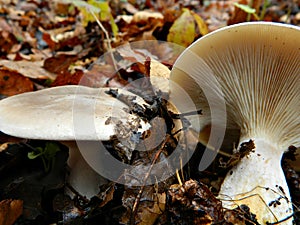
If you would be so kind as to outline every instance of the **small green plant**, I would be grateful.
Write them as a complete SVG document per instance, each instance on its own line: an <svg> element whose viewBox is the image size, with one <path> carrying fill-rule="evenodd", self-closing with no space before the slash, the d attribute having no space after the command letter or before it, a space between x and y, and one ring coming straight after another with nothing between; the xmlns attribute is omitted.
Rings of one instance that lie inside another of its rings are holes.
<svg viewBox="0 0 300 225"><path fill-rule="evenodd" d="M43 163L43 164L45 171L45 172L49 172L50 169L53 164L54 164L55 160L55 156L58 151L60 151L60 148L58 144L54 142L47 142L44 148L40 147L35 148L33 151L27 153L29 154L27 155L29 159L35 159L38 157L40 157Z"/></svg>
<svg viewBox="0 0 300 225"><path fill-rule="evenodd" d="M269 5L269 1L268 0L264 0L263 6L259 16L255 9L248 5L236 3L234 3L234 5L247 13L248 13L247 21L250 21L250 18L252 14L258 21L263 20L266 12L267 6Z"/></svg>

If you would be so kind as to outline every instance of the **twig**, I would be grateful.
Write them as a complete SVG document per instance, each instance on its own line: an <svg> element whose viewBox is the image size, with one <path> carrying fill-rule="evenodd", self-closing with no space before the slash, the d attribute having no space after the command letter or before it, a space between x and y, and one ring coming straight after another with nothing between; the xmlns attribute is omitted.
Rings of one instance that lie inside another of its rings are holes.
<svg viewBox="0 0 300 225"><path fill-rule="evenodd" d="M114 69L115 69L116 73L117 76L118 74L118 77L121 77L118 70L117 71L117 67L115 59L113 55L113 52L111 44L111 40L109 34L101 22L97 17L94 12L90 9L88 7L88 10L94 18L97 23L102 31L103 31L108 43L108 50L109 54L110 54ZM107 86L108 84L108 83L115 77L113 76L109 78L106 82Z"/></svg>
<svg viewBox="0 0 300 225"><path fill-rule="evenodd" d="M132 225L134 225L135 217L137 213L137 211L140 201L142 195L145 187L146 182L148 178L149 177L154 165L158 159L161 153L163 152L165 144L166 144L170 137L168 136L167 136L161 145L161 148L156 153L154 157L150 167L148 171L145 176L144 181L143 179L143 184L140 189L134 203L131 215L129 224Z"/></svg>

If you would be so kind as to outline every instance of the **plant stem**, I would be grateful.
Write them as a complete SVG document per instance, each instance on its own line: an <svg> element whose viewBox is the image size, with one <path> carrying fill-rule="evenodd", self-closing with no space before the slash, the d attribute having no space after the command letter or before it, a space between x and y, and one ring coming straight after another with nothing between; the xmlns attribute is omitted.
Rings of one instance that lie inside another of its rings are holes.
<svg viewBox="0 0 300 225"><path fill-rule="evenodd" d="M263 8L262 8L259 19L260 20L262 21L264 18L266 11L267 6L268 4L268 0L264 0Z"/></svg>
<svg viewBox="0 0 300 225"><path fill-rule="evenodd" d="M251 17L251 13L248 13L247 15L247 19L246 19L248 23L250 21ZM251 0L249 3L249 7L252 7L253 5L253 0Z"/></svg>

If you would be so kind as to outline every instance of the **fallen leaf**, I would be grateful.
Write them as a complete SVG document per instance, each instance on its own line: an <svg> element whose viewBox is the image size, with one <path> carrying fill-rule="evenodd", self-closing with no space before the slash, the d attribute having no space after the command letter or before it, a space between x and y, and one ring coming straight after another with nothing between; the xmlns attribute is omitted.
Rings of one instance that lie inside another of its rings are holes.
<svg viewBox="0 0 300 225"><path fill-rule="evenodd" d="M96 88L108 86L111 87L124 87L128 82L122 79L118 76L116 76L116 71L112 65L108 64L103 65L95 63L90 69L89 71L86 71L80 82L81 85L92 87L98 87ZM110 81L109 82L109 83L106 82Z"/></svg>
<svg viewBox="0 0 300 225"><path fill-rule="evenodd" d="M10 225L14 224L14 223L18 217L22 214L23 210L23 201L19 200L16 200L8 199L6 200L2 200L0 203L0 225Z"/></svg>
<svg viewBox="0 0 300 225"><path fill-rule="evenodd" d="M58 43L57 43L52 39L51 35L47 33L43 33L42 38L47 44L50 49L54 50L56 46Z"/></svg>
<svg viewBox="0 0 300 225"><path fill-rule="evenodd" d="M54 73L60 73L64 71L68 71L69 66L77 60L77 56L75 55L60 54L60 55L55 56L48 58L44 61L44 65L43 67L48 71Z"/></svg>
<svg viewBox="0 0 300 225"><path fill-rule="evenodd" d="M231 1L215 1L205 6L204 11L200 12L201 18L203 18L208 26L209 33L210 32L211 32L227 25L227 22L234 9L233 2ZM238 0L233 0L236 1Z"/></svg>
<svg viewBox="0 0 300 225"><path fill-rule="evenodd" d="M107 185L102 185L107 187L104 192L103 190L101 193L101 197L102 201L100 204L100 207L102 207L112 200L113 200L115 189L115 185L114 183L110 183Z"/></svg>
<svg viewBox="0 0 300 225"><path fill-rule="evenodd" d="M32 81L18 72L5 67L0 67L0 94L8 96L12 96L13 95L22 93L32 91L34 90L34 86Z"/></svg>
<svg viewBox="0 0 300 225"><path fill-rule="evenodd" d="M132 207L134 202L135 202L138 189L132 189L126 188L122 198L124 208L127 208L127 212L122 215L119 222L122 224L130 224L130 221L134 220L134 224L139 225L153 225L159 216L165 211L166 207L166 192L159 193L155 187L151 186L146 186L144 189L143 194L138 205L139 205L133 220L132 215Z"/></svg>
<svg viewBox="0 0 300 225"><path fill-rule="evenodd" d="M0 29L5 31L8 32L12 32L12 27L8 24L6 19L4 17L0 17Z"/></svg>
<svg viewBox="0 0 300 225"><path fill-rule="evenodd" d="M59 15L68 15L70 7L70 4L65 3L60 1L54 0L53 3L54 12Z"/></svg>
<svg viewBox="0 0 300 225"><path fill-rule="evenodd" d="M154 224L158 217L163 213L165 209L166 199L166 194L164 193L160 193L162 194L157 193L155 197L156 198L154 201L152 206L144 206L142 210L138 212L138 216L141 220L142 221L137 224L139 225L150 225Z"/></svg>
<svg viewBox="0 0 300 225"><path fill-rule="evenodd" d="M212 224L212 222L217 223L223 221L223 216L222 205L221 201L216 198L206 185L197 181L190 179L182 185L175 184L170 187L168 193L170 204L169 209L172 217L176 220L184 220L188 218L189 224ZM187 218L181 218L184 211Z"/></svg>
<svg viewBox="0 0 300 225"><path fill-rule="evenodd" d="M203 36L207 34L208 34L209 31L208 30L207 24L205 22L199 15L194 12L191 11L191 13L193 16L195 20L199 30L200 34Z"/></svg>
<svg viewBox="0 0 300 225"><path fill-rule="evenodd" d="M135 13L133 17L133 21L136 23L139 23L147 21L152 18L155 19L159 19L163 20L164 18L164 17L161 13L157 12L149 11L139 11Z"/></svg>
<svg viewBox="0 0 300 225"><path fill-rule="evenodd" d="M189 9L183 9L183 13L181 15L174 23L171 27L168 34L167 39L168 42L172 42L186 47L190 45L194 40L196 35L195 24L194 18Z"/></svg>
<svg viewBox="0 0 300 225"><path fill-rule="evenodd" d="M14 46L14 45L18 44L18 42L16 38L13 34L8 32L8 31L3 30L1 31L0 32L0 53L4 53L7 54L11 52L11 50Z"/></svg>
<svg viewBox="0 0 300 225"><path fill-rule="evenodd" d="M28 61L23 61L25 60L20 61L0 60L0 66L4 66L9 69L18 71L20 73L29 78L38 79L50 79L54 80L56 77L56 75L52 73L47 71L43 68L42 69L43 63L43 61L38 61L34 62Z"/></svg>
<svg viewBox="0 0 300 225"><path fill-rule="evenodd" d="M158 89L161 91L168 93L169 91L169 82L170 72L171 72L169 68L158 61L152 60L151 60L150 79L152 84L154 88L155 89L157 88ZM154 91L158 92L158 90L156 90Z"/></svg>
<svg viewBox="0 0 300 225"><path fill-rule="evenodd" d="M70 71L61 71L58 75L54 81L51 85L52 87L66 85L78 85L80 82L83 75L83 71L81 70L75 70L75 72L73 73L68 72Z"/></svg>

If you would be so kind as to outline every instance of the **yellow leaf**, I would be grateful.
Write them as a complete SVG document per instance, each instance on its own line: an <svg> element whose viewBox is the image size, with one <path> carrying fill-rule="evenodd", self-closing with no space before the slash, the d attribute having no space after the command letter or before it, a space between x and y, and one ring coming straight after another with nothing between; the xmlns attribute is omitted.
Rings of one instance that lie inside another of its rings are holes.
<svg viewBox="0 0 300 225"><path fill-rule="evenodd" d="M100 12L99 17L100 21L108 21L110 20L111 12L110 8L108 4L108 2L102 2L95 0L88 0L88 3L100 9Z"/></svg>
<svg viewBox="0 0 300 225"><path fill-rule="evenodd" d="M94 22L95 20L95 19L92 14L93 12L96 16L97 15L100 13L100 8L93 5L89 3L82 0L62 0L62 2L67 3L69 3L75 5L80 11L83 16L82 22L83 26L87 26L88 22Z"/></svg>
<svg viewBox="0 0 300 225"><path fill-rule="evenodd" d="M81 12L83 16L83 21L82 19L83 26L88 26L86 25L90 22L95 22L97 17L98 21L109 21L111 25L112 33L113 31L114 36L116 36L118 32L118 28L111 13L111 10L109 5L107 1L87 0L89 1L85 2L81 0L72 0L74 1L67 0L63 0L63 2L69 2L74 4ZM93 15L93 13L96 17L96 19Z"/></svg>
<svg viewBox="0 0 300 225"><path fill-rule="evenodd" d="M199 29L200 34L203 36L207 34L208 33L208 29L207 25L204 21L199 15L194 12L191 11L191 13L193 16Z"/></svg>
<svg viewBox="0 0 300 225"><path fill-rule="evenodd" d="M190 45L193 42L196 35L195 26L195 21L193 16L190 11L190 10L184 8L182 13L179 18L177 18L171 27L169 31L169 33L167 37L167 41L175 43L186 47Z"/></svg>

